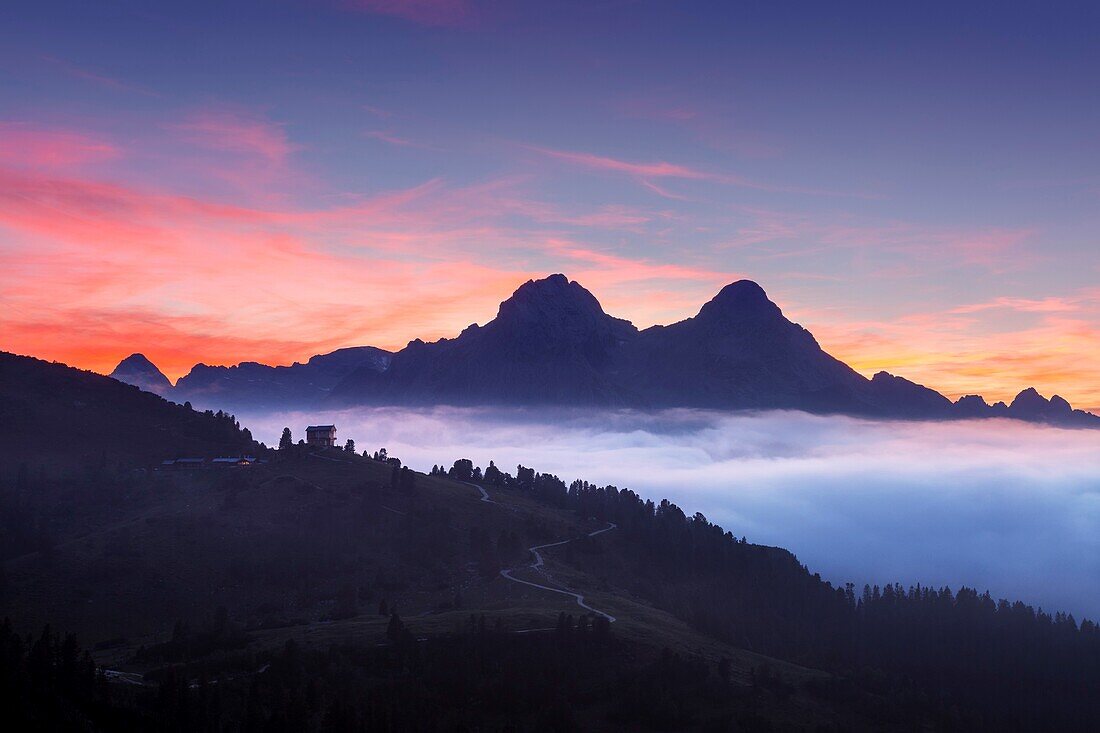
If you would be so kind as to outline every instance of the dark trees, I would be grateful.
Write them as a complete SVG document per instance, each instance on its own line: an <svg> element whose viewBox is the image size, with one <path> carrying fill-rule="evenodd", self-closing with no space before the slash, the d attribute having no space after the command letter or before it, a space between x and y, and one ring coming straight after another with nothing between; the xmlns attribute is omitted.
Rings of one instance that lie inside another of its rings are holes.
<svg viewBox="0 0 1100 733"><path fill-rule="evenodd" d="M459 481L471 481L473 477L474 466L470 459L459 459L454 462L452 467L448 472L448 476L453 479Z"/></svg>

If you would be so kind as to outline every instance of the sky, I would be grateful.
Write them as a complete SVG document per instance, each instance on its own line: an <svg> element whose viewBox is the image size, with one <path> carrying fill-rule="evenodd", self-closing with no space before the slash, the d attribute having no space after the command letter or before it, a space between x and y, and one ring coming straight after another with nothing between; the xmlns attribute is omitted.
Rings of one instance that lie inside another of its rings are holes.
<svg viewBox="0 0 1100 733"><path fill-rule="evenodd" d="M975 392L1006 400L1029 385L1087 408L1100 408L1100 196L1100 7L1093 3L848 3L408 0L292 0L188 2L10 0L0 7L0 348L104 372L132 351L144 352L174 380L196 363L288 363L344 346L369 344L396 350L413 338L438 339L494 317L497 304L526 279L561 271L589 288L610 312L643 327L687 318L732 279L751 278L831 353L868 375L883 368L955 396Z"/></svg>
<svg viewBox="0 0 1100 733"><path fill-rule="evenodd" d="M242 416L258 439L274 445L286 425L298 439L304 426L320 420L338 425L338 440L354 439L357 449L372 452L385 445L388 453L421 472L466 456L483 468L491 461L512 474L517 463L559 476L566 484L577 478L628 489L656 502L669 497L690 516L697 512L749 542L789 548L809 569L834 583L922 585L957 590L962 586L1094 621L1100 617L1100 432L1039 426L1010 420L938 423L873 421L792 412L734 413L682 410L648 412L571 410L553 411L441 408L428 409L362 408L324 413L250 413Z"/></svg>

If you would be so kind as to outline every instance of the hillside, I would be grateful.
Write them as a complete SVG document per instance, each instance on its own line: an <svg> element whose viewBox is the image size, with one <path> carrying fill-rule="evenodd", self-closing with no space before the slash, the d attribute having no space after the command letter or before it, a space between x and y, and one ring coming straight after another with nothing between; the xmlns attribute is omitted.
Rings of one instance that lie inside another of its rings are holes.
<svg viewBox="0 0 1100 733"><path fill-rule="evenodd" d="M1094 730L1100 714L1100 632L1095 625L962 589L832 587L785 550L756 545L666 501L654 502L625 489L562 480L521 466L512 473L464 461L426 475L402 468L396 458L293 445L269 454L270 462L242 468L140 471L96 459L65 477L30 471L3 482L5 516L0 613L13 619L15 634L38 633L44 624L77 634L116 681L111 704L120 716L213 716L219 729L254 716L276 730L324 729L334 706L354 719L397 729L430 727L440 720L469 727L579 729L900 730ZM169 417L207 427L224 424L110 380L35 360L9 357L4 375L9 391L64 394L46 405L50 420L67 422L73 443L104 441L113 427L161 425L160 441L187 439ZM87 418L85 407L124 402L122 423ZM206 680L219 679L220 702L212 707ZM76 695L74 716L89 714Z"/></svg>
<svg viewBox="0 0 1100 733"><path fill-rule="evenodd" d="M229 415L198 412L114 379L33 358L0 352L0 476L10 476L19 465L53 474L88 465L141 467L179 456L232 455L259 450L247 429L241 429Z"/></svg>

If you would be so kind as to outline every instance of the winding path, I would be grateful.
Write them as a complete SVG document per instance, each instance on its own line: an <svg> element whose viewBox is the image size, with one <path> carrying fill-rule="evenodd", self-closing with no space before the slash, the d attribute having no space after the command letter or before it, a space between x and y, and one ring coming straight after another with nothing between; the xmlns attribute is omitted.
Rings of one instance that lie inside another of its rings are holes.
<svg viewBox="0 0 1100 733"><path fill-rule="evenodd" d="M478 490L481 494L480 501L488 503L498 503L490 498L488 493L482 486L469 482L461 482Z"/></svg>
<svg viewBox="0 0 1100 733"><path fill-rule="evenodd" d="M611 623L616 622L616 617L589 605L585 601L584 595L567 590L516 578L512 574L516 568L500 570L500 575L510 581L574 598L578 606L605 618ZM535 561L527 567L540 573L549 580L550 576L543 568L544 560L539 550L564 545L574 540L567 539L561 541L529 547L528 551L534 555ZM469 482L463 482L479 491L481 495L480 502L500 504L490 498L488 493L482 486ZM586 534L589 538L618 528L616 523L608 522L608 526Z"/></svg>
<svg viewBox="0 0 1100 733"><path fill-rule="evenodd" d="M589 611L605 618L613 624L617 618L587 604L584 599L584 595L567 590L552 587L516 578L512 574L514 569L507 569L499 571L501 576L511 581L547 591L573 597L579 606ZM528 567L535 570L549 578L548 574L543 569L543 559L538 550L568 544L572 539L535 546L527 548L535 557L535 562ZM617 524L609 522L607 527L588 533L589 538L617 528Z"/></svg>

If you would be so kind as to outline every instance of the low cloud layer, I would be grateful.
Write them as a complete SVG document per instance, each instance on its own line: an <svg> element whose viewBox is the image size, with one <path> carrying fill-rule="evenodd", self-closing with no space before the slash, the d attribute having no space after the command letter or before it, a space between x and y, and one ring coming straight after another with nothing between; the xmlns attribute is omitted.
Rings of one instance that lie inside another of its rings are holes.
<svg viewBox="0 0 1100 733"><path fill-rule="evenodd" d="M382 447L420 471L467 456L483 467L491 460L512 473L517 462L570 480L577 478L629 488L655 500L668 497L690 513L699 511L739 536L792 550L810 569L835 582L969 585L1005 597L1093 618L1100 617L1100 432L1052 429L1008 421L941 423L875 422L783 412L739 415L680 410L655 413L568 411L511 411L438 408L429 410L361 409L329 413L242 415L258 439L274 445L284 424L299 438L308 422L335 422L341 439L354 438L360 450Z"/></svg>

